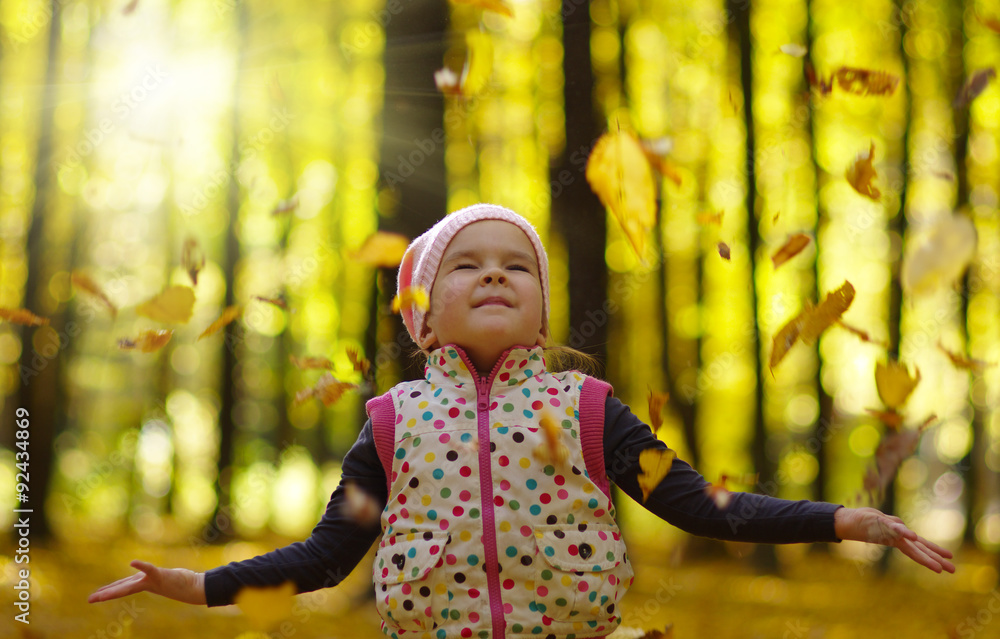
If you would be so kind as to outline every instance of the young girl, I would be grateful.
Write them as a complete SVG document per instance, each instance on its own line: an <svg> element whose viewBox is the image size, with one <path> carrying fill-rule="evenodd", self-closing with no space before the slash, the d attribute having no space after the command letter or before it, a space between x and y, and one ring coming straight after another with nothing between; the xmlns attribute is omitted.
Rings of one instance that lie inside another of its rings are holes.
<svg viewBox="0 0 1000 639"><path fill-rule="evenodd" d="M379 543L373 569L377 607L384 632L394 638L511 637L607 637L621 624L619 604L634 575L615 518L609 483L641 502L639 452L667 447L611 393L610 385L575 371L550 374L542 353L548 337L549 286L547 256L537 233L525 219L500 206L478 204L447 216L410 245L400 267L398 290L421 285L431 292L428 313L414 306L402 310L409 335L428 355L424 379L402 383L367 404L369 419L343 463L343 479L309 539L263 555L201 573L131 562L140 572L95 591L90 603L146 591L194 604L227 605L244 586L271 586L292 580L300 593L335 585L353 569L377 538ZM893 546L918 563L938 572L955 570L948 551L916 535L898 519L869 508L852 509L826 503L782 500L756 494L736 493L724 511L706 494L707 482L685 462L674 459L670 472L643 502L647 509L688 532L720 539L775 543L857 540ZM380 526L361 524L346 513L346 486L352 483L372 495L383 508Z"/></svg>

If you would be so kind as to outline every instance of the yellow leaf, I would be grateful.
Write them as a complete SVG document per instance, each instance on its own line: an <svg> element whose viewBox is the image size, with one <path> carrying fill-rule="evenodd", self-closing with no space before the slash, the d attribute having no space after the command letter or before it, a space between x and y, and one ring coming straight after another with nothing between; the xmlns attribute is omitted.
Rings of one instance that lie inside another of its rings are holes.
<svg viewBox="0 0 1000 639"><path fill-rule="evenodd" d="M203 331L198 338L198 340L211 335L215 333L236 319L241 313L241 309L239 305L233 305L226 308L218 319L216 320Z"/></svg>
<svg viewBox="0 0 1000 639"><path fill-rule="evenodd" d="M975 255L977 247L977 234L974 224L970 218L962 214L950 215L939 217L927 228L916 233L907 243L907 249L904 255L900 278L902 286L907 292L917 294L928 293L951 285L959 279Z"/></svg>
<svg viewBox="0 0 1000 639"><path fill-rule="evenodd" d="M777 365L778 365L796 342L801 331L803 321L801 312L785 324L775 335L773 339L771 352L769 362L769 368L773 369Z"/></svg>
<svg viewBox="0 0 1000 639"><path fill-rule="evenodd" d="M136 314L150 318L155 321L173 323L187 323L191 318L195 297L193 289L183 286L170 286L158 295L143 303L136 308Z"/></svg>
<svg viewBox="0 0 1000 639"><path fill-rule="evenodd" d="M480 8L484 10L492 11L508 17L513 17L513 10L508 2L504 0L451 0L456 4L465 5L469 5Z"/></svg>
<svg viewBox="0 0 1000 639"><path fill-rule="evenodd" d="M724 214L724 210L720 210L715 212L708 211L700 212L696 215L696 220L698 224L705 225L712 225L721 227Z"/></svg>
<svg viewBox="0 0 1000 639"><path fill-rule="evenodd" d="M291 616L297 587L290 581L274 587L259 587L245 586L235 596L233 601L247 617L253 626L261 630L271 630L283 621Z"/></svg>
<svg viewBox="0 0 1000 639"><path fill-rule="evenodd" d="M640 145L631 134L619 131L602 135L589 156L586 168L586 179L605 207L610 210L621 227L637 255L642 259L645 247L646 234L656 224L656 195L651 169Z"/></svg>
<svg viewBox="0 0 1000 639"><path fill-rule="evenodd" d="M98 298L108 308L114 319L117 315L117 308L106 295L100 287L88 276L80 272L74 271L71 275L71 280L74 285L85 292Z"/></svg>
<svg viewBox="0 0 1000 639"><path fill-rule="evenodd" d="M397 313L405 306L413 305L425 311L429 308L429 296L425 288L421 286L415 287L406 287L392 300L392 312Z"/></svg>
<svg viewBox="0 0 1000 639"><path fill-rule="evenodd" d="M119 340L119 347L123 350L139 350L145 353L153 352L159 350L169 342L173 334L173 330L151 330L144 332L134 340L124 338Z"/></svg>
<svg viewBox="0 0 1000 639"><path fill-rule="evenodd" d="M298 404L312 397L317 397L328 407L334 404L342 397L345 392L359 388L355 384L343 382L333 377L331 373L325 372L313 387L302 390L297 393L294 399L294 404Z"/></svg>
<svg viewBox="0 0 1000 639"><path fill-rule="evenodd" d="M649 392L648 397L648 405L650 420L650 425L654 434L658 431L661 426L663 421L662 416L663 409L666 403L669 399L669 393L663 392L655 392L648 388Z"/></svg>
<svg viewBox="0 0 1000 639"><path fill-rule="evenodd" d="M860 95L891 95L895 90L900 80L899 76L882 71L878 71L849 67L841 67L834 74L834 78L841 89L849 93Z"/></svg>
<svg viewBox="0 0 1000 639"><path fill-rule="evenodd" d="M775 269L794 257L808 246L812 239L808 235L797 233L789 237L785 244L779 248L777 252L771 256L772 261Z"/></svg>
<svg viewBox="0 0 1000 639"><path fill-rule="evenodd" d="M544 443L539 446L532 452L537 459L555 464L560 464L565 462L569 454L569 450L562 442L562 428L549 412L543 412L540 421L540 429L544 437Z"/></svg>
<svg viewBox="0 0 1000 639"><path fill-rule="evenodd" d="M840 288L828 294L824 300L816 307L807 307L799 337L807 344L813 344L818 337L828 328L837 321L850 306L855 296L855 290L849 281L845 281Z"/></svg>
<svg viewBox="0 0 1000 639"><path fill-rule="evenodd" d="M0 319L4 319L12 323L30 326L37 326L48 325L51 321L47 318L41 317L25 309L12 309L0 308Z"/></svg>
<svg viewBox="0 0 1000 639"><path fill-rule="evenodd" d="M643 494L643 503L647 500L652 491L656 488L669 472L676 456L675 452L669 449L653 448L647 448L639 453L639 463L641 471L637 479Z"/></svg>
<svg viewBox="0 0 1000 639"><path fill-rule="evenodd" d="M390 268L398 267L409 244L409 238L400 234L380 231L370 235L357 250L350 253L349 256L352 260L375 267Z"/></svg>
<svg viewBox="0 0 1000 639"><path fill-rule="evenodd" d="M874 156L874 142L872 141L868 155L864 158L860 152L854 163L845 171L845 177L856 192L877 202L881 195L879 189L872 184L872 180L877 177L877 173L872 164Z"/></svg>
<svg viewBox="0 0 1000 639"><path fill-rule="evenodd" d="M808 52L805 46L795 43L790 43L779 46L780 52L793 57L800 58L804 57Z"/></svg>
<svg viewBox="0 0 1000 639"><path fill-rule="evenodd" d="M468 58L462 74L461 83L461 92L463 96L468 97L475 96L487 86L493 71L494 51L492 39L489 34L476 30L467 31L466 40L468 51Z"/></svg>
<svg viewBox="0 0 1000 639"><path fill-rule="evenodd" d="M919 369L915 367L915 375L911 376L906 365L894 360L890 360L885 363L876 363L875 378L878 395L885 405L892 410L897 410L905 403L921 379Z"/></svg>

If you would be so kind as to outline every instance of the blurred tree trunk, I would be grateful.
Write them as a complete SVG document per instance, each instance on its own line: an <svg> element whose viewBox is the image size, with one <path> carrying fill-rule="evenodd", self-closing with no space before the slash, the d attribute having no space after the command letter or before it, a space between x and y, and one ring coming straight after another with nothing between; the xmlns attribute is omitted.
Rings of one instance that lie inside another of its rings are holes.
<svg viewBox="0 0 1000 639"><path fill-rule="evenodd" d="M66 424L66 395L60 380L60 354L71 331L80 330L73 322L67 325L64 311L60 309L50 316L50 326L37 328L21 327L22 347L19 371L21 383L17 405L29 411L30 427L30 475L35 478L30 482L29 502L18 505L30 510L32 539L49 539L53 533L45 506L55 471L54 439ZM53 181L53 130L57 88L60 84L58 68L59 44L61 29L61 6L54 0L50 4L46 71L39 118L39 127L33 183L35 192L27 238L28 265L23 307L42 315L49 315L44 309L56 309L58 302L49 294L48 279L62 267L52 259L60 253L47 241L48 227L52 222L57 186ZM53 341L44 336L60 336Z"/></svg>
<svg viewBox="0 0 1000 639"><path fill-rule="evenodd" d="M386 41L384 59L385 81L380 171L383 187L380 197L380 229L403 234L412 239L424 232L447 213L447 189L444 159L445 148L444 109L443 96L436 90L433 73L442 67L447 47L449 4L444 2L421 2L408 5L397 15L385 10L382 17ZM375 278L369 327L365 347L368 354L376 353L379 329L382 320L391 324L391 342L383 347L383 352L398 363L402 380L423 378L423 361L410 356L416 348L408 336L400 316L384 314L395 294L396 276L395 269L378 269Z"/></svg>
<svg viewBox="0 0 1000 639"><path fill-rule="evenodd" d="M751 454L758 477L758 485L769 485L773 483L775 464L768 454L768 437L764 414L764 368L761 353L758 299L756 280L757 256L760 245L760 237L757 210L757 192L755 156L756 150L753 99L752 36L750 26L751 3L740 0L728 0L728 7L735 31L735 38L739 47L740 77L743 94L743 108L746 137L744 165L746 172L746 193L745 202L750 273L751 308L754 326L751 342L756 380L754 395L754 424ZM774 547L769 544L755 547L754 558L759 570L777 571L777 561Z"/></svg>
<svg viewBox="0 0 1000 639"><path fill-rule="evenodd" d="M568 345L593 355L605 366L607 361L608 314L605 309L608 278L605 260L606 230L606 211L592 191L583 175L586 160L593 145L605 128L603 118L598 117L593 98L594 82L590 50L590 1L562 0L563 42L564 99L566 140L562 160L552 168L553 183L570 182L552 202L552 220L565 240L567 252L570 336ZM557 178L565 173L571 176L570 180Z"/></svg>
<svg viewBox="0 0 1000 639"><path fill-rule="evenodd" d="M234 537L231 488L237 429L234 420L234 411L238 392L236 380L237 364L237 351L242 348L246 330L241 322L231 322L225 327L223 360L221 375L219 425L219 451L217 461L217 504L211 520L214 527L214 538L205 540L214 543L224 543ZM249 22L248 10L245 3L238 3L234 9L237 25L237 63L233 89L233 109L231 123L231 171L227 189L226 204L229 219L225 239L223 270L223 280L226 286L223 309L235 304L236 266L239 260L240 248L237 232L240 204L239 183L235 175L240 161L240 98L239 94L246 56L246 34Z"/></svg>

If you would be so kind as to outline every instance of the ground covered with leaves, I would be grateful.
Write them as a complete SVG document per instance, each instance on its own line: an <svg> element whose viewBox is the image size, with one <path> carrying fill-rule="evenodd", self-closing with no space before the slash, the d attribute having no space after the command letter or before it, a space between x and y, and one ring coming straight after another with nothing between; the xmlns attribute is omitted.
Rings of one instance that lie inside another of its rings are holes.
<svg viewBox="0 0 1000 639"><path fill-rule="evenodd" d="M730 547L730 556L699 560L678 551L665 553L633 543L632 552L637 578L623 606L624 626L659 631L672 624L672 638L760 638L939 637L1000 637L1000 601L994 557L971 550L958 553L956 575L938 575L907 563L890 562L890 571L881 575L877 563L861 562L802 546L781 550L779 575L761 575L754 567L751 545ZM286 541L242 542L223 547L152 546L124 539L107 544L63 544L53 547L32 546L31 563L32 595L29 627L14 621L11 607L0 621L0 636L31 638L175 637L364 639L382 636L369 587L369 559L341 587L295 597L290 617L266 634L258 633L250 618L236 606L210 609L182 604L146 594L100 604L86 604L87 595L101 585L131 573L128 561L139 557L162 566L177 566L201 570L269 550ZM7 559L2 571L5 589L13 588L15 565Z"/></svg>

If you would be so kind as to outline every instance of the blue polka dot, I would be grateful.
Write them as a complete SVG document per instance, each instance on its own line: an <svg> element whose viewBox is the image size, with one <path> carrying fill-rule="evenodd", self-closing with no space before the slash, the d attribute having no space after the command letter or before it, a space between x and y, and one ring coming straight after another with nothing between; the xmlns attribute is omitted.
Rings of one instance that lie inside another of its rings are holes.
<svg viewBox="0 0 1000 639"><path fill-rule="evenodd" d="M523 413L525 417L530 419L533 417L533 413L530 411L526 409L523 412Z"/></svg>
<svg viewBox="0 0 1000 639"><path fill-rule="evenodd" d="M529 479L526 481L526 485L529 490L535 490L537 486L537 481L533 479Z"/></svg>
<svg viewBox="0 0 1000 639"><path fill-rule="evenodd" d="M412 558L416 556L416 549L412 547L407 551L407 557Z"/></svg>
<svg viewBox="0 0 1000 639"><path fill-rule="evenodd" d="M430 421L433 417L433 413L430 411L425 411L422 415L422 419L425 421Z"/></svg>
<svg viewBox="0 0 1000 639"><path fill-rule="evenodd" d="M404 458L405 456L405 450L401 448L398 448L395 454L395 458L400 460Z"/></svg>
<svg viewBox="0 0 1000 639"><path fill-rule="evenodd" d="M444 475L444 471L439 468L434 470L432 474L434 478L438 480L442 479Z"/></svg>
<svg viewBox="0 0 1000 639"><path fill-rule="evenodd" d="M476 555L468 555L467 560L468 564L474 566L478 564L479 560L478 556Z"/></svg>
<svg viewBox="0 0 1000 639"><path fill-rule="evenodd" d="M427 516L431 521L435 521L437 519L437 515L436 510L432 509L427 512Z"/></svg>
<svg viewBox="0 0 1000 639"><path fill-rule="evenodd" d="M598 507L598 500L595 498L593 498L589 500L588 505L589 508L594 509Z"/></svg>
<svg viewBox="0 0 1000 639"><path fill-rule="evenodd" d="M532 515L536 515L536 516L540 514L541 510L540 506L536 504L533 504L529 509L529 510Z"/></svg>
<svg viewBox="0 0 1000 639"><path fill-rule="evenodd" d="M461 441L465 443L471 441L472 437L471 433L463 433L461 436Z"/></svg>
<svg viewBox="0 0 1000 639"><path fill-rule="evenodd" d="M509 429L508 427L504 426L497 428L497 430L498 434L505 435L508 433Z"/></svg>

